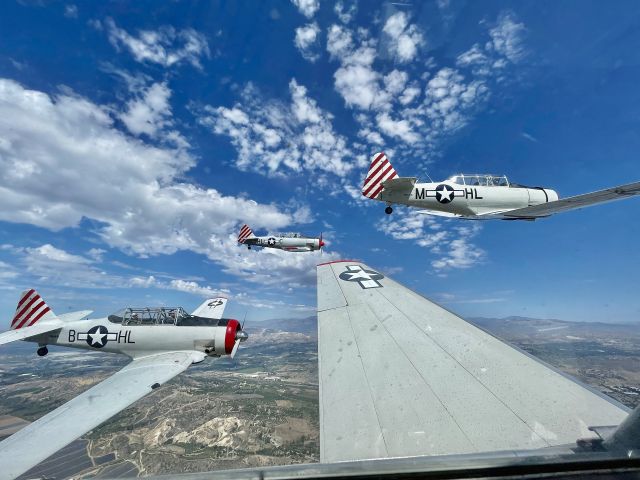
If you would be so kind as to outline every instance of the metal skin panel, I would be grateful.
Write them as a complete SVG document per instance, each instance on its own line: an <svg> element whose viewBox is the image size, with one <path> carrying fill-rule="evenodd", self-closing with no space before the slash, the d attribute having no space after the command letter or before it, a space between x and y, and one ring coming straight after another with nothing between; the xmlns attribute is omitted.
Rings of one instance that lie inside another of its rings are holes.
<svg viewBox="0 0 640 480"><path fill-rule="evenodd" d="M594 438L588 426L620 424L629 411L616 402L590 390L415 293L359 262L346 261L318 265L318 319L321 431L321 462L330 462L389 457L473 453L490 451L531 449L575 443L578 438ZM370 432L381 432L384 450L378 436ZM333 305L332 309L320 308Z"/></svg>
<svg viewBox="0 0 640 480"><path fill-rule="evenodd" d="M133 361L120 371L22 429L0 443L0 479L5 480L13 479L51 455L83 434L99 425L137 400L151 392L155 386L166 382L186 369L193 363L203 360L204 355L197 352L170 352L142 358Z"/></svg>

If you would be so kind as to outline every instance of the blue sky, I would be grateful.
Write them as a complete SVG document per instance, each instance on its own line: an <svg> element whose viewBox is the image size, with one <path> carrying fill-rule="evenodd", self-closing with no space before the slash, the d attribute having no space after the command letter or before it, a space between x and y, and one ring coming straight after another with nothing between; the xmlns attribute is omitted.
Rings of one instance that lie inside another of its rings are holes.
<svg viewBox="0 0 640 480"><path fill-rule="evenodd" d="M637 321L640 316L637 275L640 201L628 200L534 222L472 222L433 220L399 206L390 218L378 202L365 201L358 192L372 153L384 149L401 175L440 179L460 171L503 173L516 182L555 188L562 197L638 180L640 73L638 64L640 7L636 2L616 2L613 8L600 2L463 2L326 2L285 0L270 2L6 2L0 23L0 307L9 320L21 289L35 286L55 311L89 308L105 314L127 305L182 305L191 310L206 296L221 293L231 298L228 314L256 319L309 315L315 308L315 264L339 258L358 258L466 317L520 315L594 321ZM323 234L328 244L323 255L249 250L235 246L238 229L245 221L259 233L276 230Z"/></svg>

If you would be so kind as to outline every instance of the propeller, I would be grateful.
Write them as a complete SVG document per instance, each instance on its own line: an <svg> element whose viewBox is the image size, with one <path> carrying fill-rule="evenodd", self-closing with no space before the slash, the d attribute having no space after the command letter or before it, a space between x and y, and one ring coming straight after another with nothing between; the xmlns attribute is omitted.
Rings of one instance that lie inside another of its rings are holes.
<svg viewBox="0 0 640 480"><path fill-rule="evenodd" d="M233 347L230 356L233 360L236 354L240 344L248 339L248 334L244 330L244 326L246 319L246 311L245 313L245 317L243 320L242 324L238 330L236 330L234 346Z"/></svg>
<svg viewBox="0 0 640 480"><path fill-rule="evenodd" d="M319 239L319 249L321 252L322 255L322 249L325 244L323 241L323 234L321 231Z"/></svg>

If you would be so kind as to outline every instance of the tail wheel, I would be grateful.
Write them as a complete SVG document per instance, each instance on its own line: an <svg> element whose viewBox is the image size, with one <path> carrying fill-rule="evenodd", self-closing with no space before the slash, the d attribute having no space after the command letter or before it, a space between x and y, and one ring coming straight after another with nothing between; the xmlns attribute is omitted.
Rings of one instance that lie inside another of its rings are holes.
<svg viewBox="0 0 640 480"><path fill-rule="evenodd" d="M40 356L42 357L47 355L48 353L48 348L45 346L43 347L38 348L37 352L38 356Z"/></svg>
<svg viewBox="0 0 640 480"><path fill-rule="evenodd" d="M385 213L387 214L391 214L393 212L393 208L391 206L387 206L385 209Z"/></svg>

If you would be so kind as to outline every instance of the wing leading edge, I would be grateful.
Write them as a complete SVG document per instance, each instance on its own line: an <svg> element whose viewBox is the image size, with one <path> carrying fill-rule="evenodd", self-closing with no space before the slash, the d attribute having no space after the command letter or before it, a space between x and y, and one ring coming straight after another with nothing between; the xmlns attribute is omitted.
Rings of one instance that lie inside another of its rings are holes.
<svg viewBox="0 0 640 480"><path fill-rule="evenodd" d="M0 479L13 479L39 463L63 447L149 393L155 388L171 379L186 369L192 364L203 360L204 354L194 351L182 351L153 355L136 359L115 374L20 430L0 443L0 464L2 468Z"/></svg>
<svg viewBox="0 0 640 480"><path fill-rule="evenodd" d="M579 438L594 438L589 426L619 424L628 414L626 407L572 380L539 361L501 341L360 262L341 261L319 265L317 270L321 462L330 462L382 458L530 449L572 444Z"/></svg>

